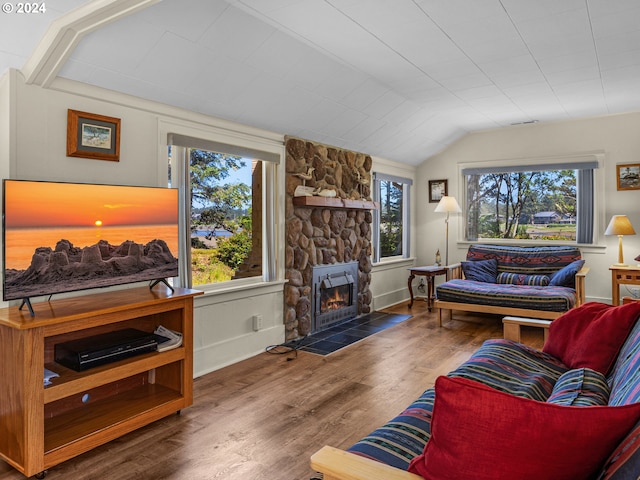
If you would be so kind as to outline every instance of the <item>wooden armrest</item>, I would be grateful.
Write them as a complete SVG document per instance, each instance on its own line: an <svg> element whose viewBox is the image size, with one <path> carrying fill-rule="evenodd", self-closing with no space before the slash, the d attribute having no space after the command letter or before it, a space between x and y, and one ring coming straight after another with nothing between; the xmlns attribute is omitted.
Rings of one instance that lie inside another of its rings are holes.
<svg viewBox="0 0 640 480"><path fill-rule="evenodd" d="M361 456L332 447L328 446L324 447L312 455L310 464L312 469L323 474L324 480L371 480L375 479L394 480L422 480L422 477Z"/></svg>
<svg viewBox="0 0 640 480"><path fill-rule="evenodd" d="M590 270L590 268L586 266L583 266L580 271L577 272L575 276L576 302L576 307L577 307L585 303L585 282L586 276Z"/></svg>
<svg viewBox="0 0 640 480"><path fill-rule="evenodd" d="M580 271L577 272L576 275L577 276L585 277L588 273L590 271L590 267L584 266L583 266Z"/></svg>
<svg viewBox="0 0 640 480"><path fill-rule="evenodd" d="M446 279L447 281L453 279L461 279L463 277L461 263L456 263L454 264L445 266L446 270Z"/></svg>

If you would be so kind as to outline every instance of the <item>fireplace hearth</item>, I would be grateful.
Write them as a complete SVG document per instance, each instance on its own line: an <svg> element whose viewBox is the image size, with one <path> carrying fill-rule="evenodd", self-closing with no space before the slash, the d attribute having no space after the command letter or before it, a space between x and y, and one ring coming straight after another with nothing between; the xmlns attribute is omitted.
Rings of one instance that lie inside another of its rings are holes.
<svg viewBox="0 0 640 480"><path fill-rule="evenodd" d="M358 313L357 296L358 262L347 262L330 265L318 265L313 267L312 278L312 333L316 333L338 323L355 318Z"/></svg>

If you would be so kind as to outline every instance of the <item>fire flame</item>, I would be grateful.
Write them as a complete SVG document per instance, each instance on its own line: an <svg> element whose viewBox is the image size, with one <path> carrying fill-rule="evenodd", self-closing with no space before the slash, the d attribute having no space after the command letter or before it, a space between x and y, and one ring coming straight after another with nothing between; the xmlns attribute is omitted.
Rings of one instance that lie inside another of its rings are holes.
<svg viewBox="0 0 640 480"><path fill-rule="evenodd" d="M350 305L349 299L350 287L347 285L325 290L322 295L321 300L321 312L334 311L346 307Z"/></svg>

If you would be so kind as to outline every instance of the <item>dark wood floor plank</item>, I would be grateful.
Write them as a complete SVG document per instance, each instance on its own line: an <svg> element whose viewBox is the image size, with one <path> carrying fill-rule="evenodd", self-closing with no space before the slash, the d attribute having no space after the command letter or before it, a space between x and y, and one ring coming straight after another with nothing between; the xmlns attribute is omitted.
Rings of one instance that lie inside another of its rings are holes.
<svg viewBox="0 0 640 480"><path fill-rule="evenodd" d="M394 416L434 383L436 378L458 366L488 338L502 338L502 325L498 316L455 313L453 321L445 321L443 328L438 328L435 313L427 313L424 303L418 301L410 311L404 303L388 311L414 314L413 318L326 357L304 352L293 355L273 355L265 353L198 378L194 383L194 405L173 416L164 419L51 469L47 478L68 480L94 478L109 480L203 479L302 480L310 478L309 457L324 444L345 448ZM542 348L542 331L538 329L523 329L523 342L538 348ZM0 480L17 480L25 478L0 460Z"/></svg>

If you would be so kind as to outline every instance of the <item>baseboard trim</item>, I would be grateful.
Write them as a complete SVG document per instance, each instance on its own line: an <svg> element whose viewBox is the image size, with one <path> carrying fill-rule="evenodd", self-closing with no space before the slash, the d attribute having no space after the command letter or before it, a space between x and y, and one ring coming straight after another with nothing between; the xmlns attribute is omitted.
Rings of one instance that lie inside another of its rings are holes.
<svg viewBox="0 0 640 480"><path fill-rule="evenodd" d="M284 324L262 330L194 349L194 378L195 378L236 363L264 352L268 346L283 343L285 334L284 329Z"/></svg>

